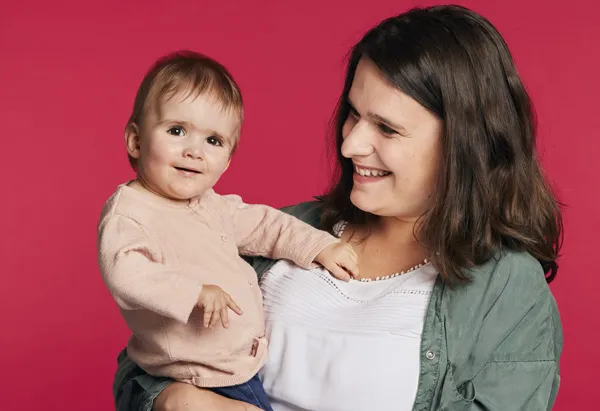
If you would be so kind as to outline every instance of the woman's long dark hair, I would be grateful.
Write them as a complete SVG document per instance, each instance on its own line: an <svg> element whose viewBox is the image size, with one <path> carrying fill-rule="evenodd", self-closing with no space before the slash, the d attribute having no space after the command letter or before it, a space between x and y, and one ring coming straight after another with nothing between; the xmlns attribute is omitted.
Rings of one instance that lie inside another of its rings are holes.
<svg viewBox="0 0 600 411"><path fill-rule="evenodd" d="M556 262L562 241L562 222L559 205L544 177L535 151L535 118L529 97L520 79L507 46L501 36L488 20L470 10L457 6L436 6L412 11L385 20L366 34L351 51L345 84L334 119L334 133L339 170L334 186L324 198L323 227L329 230L340 220L361 224L374 217L360 210L349 201L354 179L352 161L341 156L342 128L349 114L348 95L359 60L364 58L373 61L390 83L443 120L442 155L434 205L422 217L418 226L418 239L430 250L433 262L447 282L461 282L469 279L464 270L486 262L503 248L529 252L541 263L549 283L559 269Z"/></svg>

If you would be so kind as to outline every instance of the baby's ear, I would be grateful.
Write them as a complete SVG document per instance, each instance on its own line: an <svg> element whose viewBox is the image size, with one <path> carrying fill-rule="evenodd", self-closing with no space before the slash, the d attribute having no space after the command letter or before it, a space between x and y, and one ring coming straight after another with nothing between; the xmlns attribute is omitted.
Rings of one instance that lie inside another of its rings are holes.
<svg viewBox="0 0 600 411"><path fill-rule="evenodd" d="M126 128L124 136L126 144L126 148L129 156L135 159L139 158L140 150L140 139L139 128L136 123L129 123Z"/></svg>

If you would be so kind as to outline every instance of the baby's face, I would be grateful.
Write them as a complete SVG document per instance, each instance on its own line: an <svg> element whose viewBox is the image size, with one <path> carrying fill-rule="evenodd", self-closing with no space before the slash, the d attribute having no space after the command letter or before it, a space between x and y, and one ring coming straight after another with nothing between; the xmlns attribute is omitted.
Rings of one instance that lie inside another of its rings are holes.
<svg viewBox="0 0 600 411"><path fill-rule="evenodd" d="M223 109L210 95L201 94L197 97L181 95L176 95L150 108L139 126L138 153L129 153L137 158L138 176L148 188L157 194L175 200L186 200L203 195L206 191L214 186L229 165L232 150L235 145L240 121L234 110Z"/></svg>

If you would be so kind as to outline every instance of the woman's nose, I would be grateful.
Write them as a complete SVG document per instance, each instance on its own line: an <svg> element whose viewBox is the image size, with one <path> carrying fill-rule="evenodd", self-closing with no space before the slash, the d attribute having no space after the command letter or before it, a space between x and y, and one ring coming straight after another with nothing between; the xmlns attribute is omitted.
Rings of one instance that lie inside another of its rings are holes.
<svg viewBox="0 0 600 411"><path fill-rule="evenodd" d="M359 121L348 133L343 142L341 148L341 152L344 157L349 158L364 156L367 156L373 153L373 146L371 142L371 132L369 129L368 123Z"/></svg>

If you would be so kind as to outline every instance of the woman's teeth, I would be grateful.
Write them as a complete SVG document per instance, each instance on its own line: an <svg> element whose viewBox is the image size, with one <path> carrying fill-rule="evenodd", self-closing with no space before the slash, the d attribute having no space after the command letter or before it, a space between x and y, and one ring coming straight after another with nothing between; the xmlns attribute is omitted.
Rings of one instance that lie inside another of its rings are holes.
<svg viewBox="0 0 600 411"><path fill-rule="evenodd" d="M355 170L359 175L364 176L380 177L389 175L392 172L387 171L372 169L367 169L363 168L355 167Z"/></svg>

